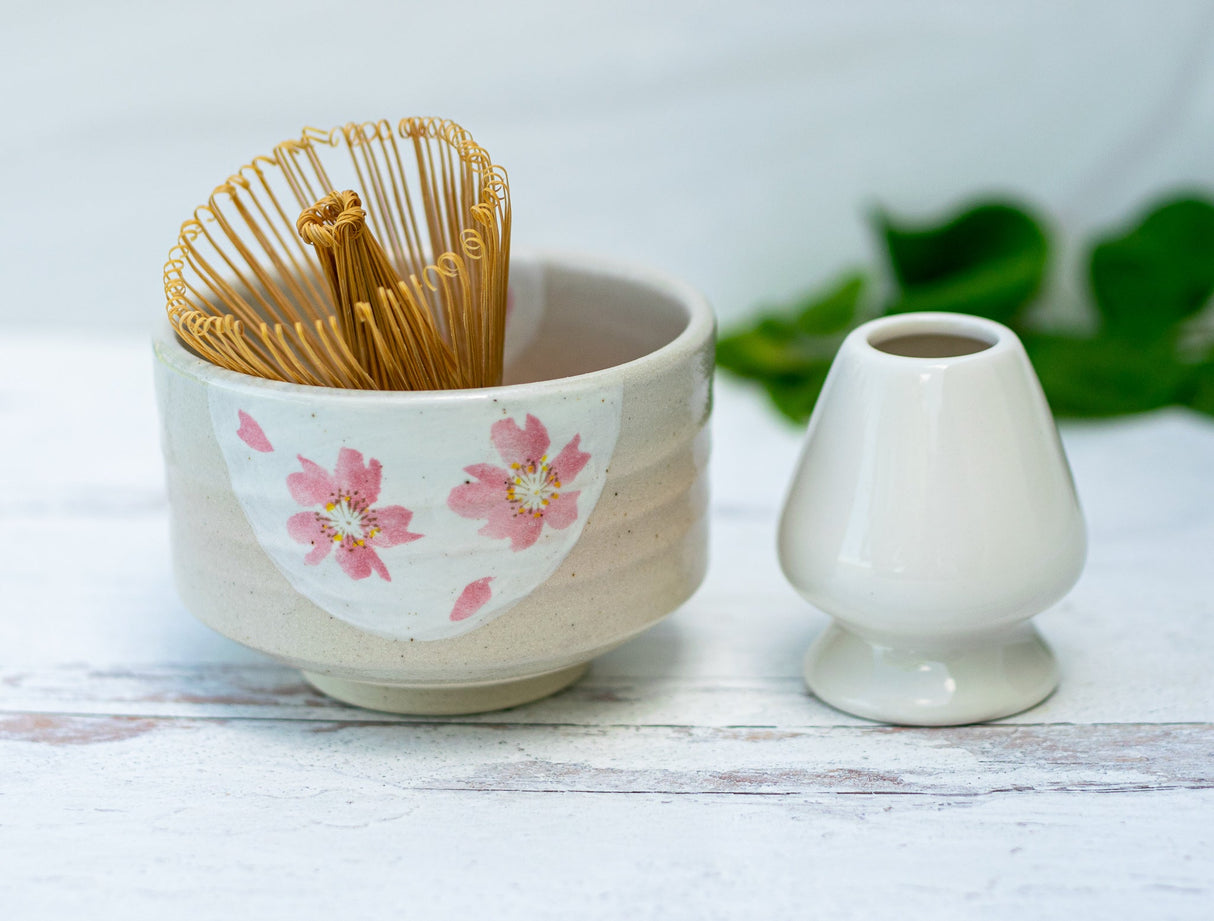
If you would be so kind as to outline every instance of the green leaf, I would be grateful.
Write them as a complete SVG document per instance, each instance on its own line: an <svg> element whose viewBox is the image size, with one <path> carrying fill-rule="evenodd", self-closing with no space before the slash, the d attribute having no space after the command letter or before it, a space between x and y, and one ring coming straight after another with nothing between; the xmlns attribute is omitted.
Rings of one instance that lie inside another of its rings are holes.
<svg viewBox="0 0 1214 921"><path fill-rule="evenodd" d="M761 382L780 412L793 421L802 422L808 418L834 355L846 334L858 321L867 281L861 275L853 274L845 277L827 290L816 292L788 306L765 312L750 324L727 332L717 342L717 365L731 373Z"/></svg>
<svg viewBox="0 0 1214 921"><path fill-rule="evenodd" d="M765 388L778 411L788 420L799 425L804 425L811 415L830 367L830 361L822 362L798 377L774 378L765 382Z"/></svg>
<svg viewBox="0 0 1214 921"><path fill-rule="evenodd" d="M1091 251L1090 280L1094 297L1109 333L1126 338L1158 338L1166 335L1177 323L1201 309L1214 293L1214 204L1199 198L1178 198L1155 208L1134 228L1122 236L1103 239Z"/></svg>
<svg viewBox="0 0 1214 921"><path fill-rule="evenodd" d="M794 376L808 372L824 361L829 362L841 341L842 334L853 324L865 286L864 278L852 275L847 277L824 293L809 297L790 306L761 314L750 326L736 328L721 336L717 344L717 364L739 375L763 381L771 378Z"/></svg>
<svg viewBox="0 0 1214 921"><path fill-rule="evenodd" d="M971 313L1004 322L1020 332L1055 413L1061 416L1105 416L1140 412L1179 402L1214 417L1214 359L1207 342L1187 321L1214 297L1214 203L1195 197L1172 200L1148 213L1137 226L1094 247L1090 267L1092 288L1104 323L1092 337L1034 334L1019 321L1044 282L1049 244L1038 220L1021 208L1009 203L983 203L936 226L908 227L886 216L877 216L897 290L888 311L937 310ZM729 331L717 344L720 367L761 383L782 415L801 424L810 416L842 337L863 318L867 287L863 276L853 275L798 302L766 312L746 326Z"/></svg>
<svg viewBox="0 0 1214 921"><path fill-rule="evenodd" d="M844 277L835 288L822 295L810 296L801 302L796 324L799 331L810 336L823 336L844 333L854 325L866 282L862 275L854 274Z"/></svg>
<svg viewBox="0 0 1214 921"><path fill-rule="evenodd" d="M1079 417L1106 416L1146 411L1174 403L1189 390L1194 367L1178 360L1170 342L1159 341L1143 343L1108 337L1084 338L1066 336L1037 335L1024 338L1024 343L1055 415Z"/></svg>
<svg viewBox="0 0 1214 921"><path fill-rule="evenodd" d="M1214 416L1214 359L1203 363L1195 368L1191 377L1191 388L1185 402L1193 409Z"/></svg>
<svg viewBox="0 0 1214 921"><path fill-rule="evenodd" d="M919 311L948 311L978 315L1011 324L1039 292L1045 275L1049 244L1040 223L1024 209L1011 203L988 203L973 207L937 225L914 227L898 223L886 213L877 214L876 221L886 247L888 259L899 289L887 310L892 313Z"/></svg>

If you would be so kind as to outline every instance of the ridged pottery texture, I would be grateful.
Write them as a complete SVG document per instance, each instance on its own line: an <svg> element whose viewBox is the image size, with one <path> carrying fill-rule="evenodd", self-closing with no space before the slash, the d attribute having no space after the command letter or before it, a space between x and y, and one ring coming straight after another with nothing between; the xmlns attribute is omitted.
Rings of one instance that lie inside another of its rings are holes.
<svg viewBox="0 0 1214 921"><path fill-rule="evenodd" d="M172 545L177 586L190 611L220 633L304 670L315 686L349 702L404 712L467 712L513 705L554 691L580 676L589 660L647 628L691 596L705 573L708 434L714 327L711 310L697 293L663 277L576 259L549 257L512 263L506 385L482 390L398 393L340 390L273 382L220 369L187 351L166 327L155 339L157 389L171 510Z"/></svg>

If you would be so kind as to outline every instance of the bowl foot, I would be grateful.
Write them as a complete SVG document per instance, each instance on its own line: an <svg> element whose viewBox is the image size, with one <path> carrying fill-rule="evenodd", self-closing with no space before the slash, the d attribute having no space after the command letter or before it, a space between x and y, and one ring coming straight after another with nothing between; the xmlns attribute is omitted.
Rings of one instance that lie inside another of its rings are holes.
<svg viewBox="0 0 1214 921"><path fill-rule="evenodd" d="M872 720L907 725L934 726L967 724L1000 718L1028 709L1046 698L1057 686L1058 674L1054 656L1033 625L1026 623L997 635L974 638L963 643L919 645L893 640L897 646L863 638L835 621L811 646L805 658L805 677L808 687L820 699L838 709Z"/></svg>
<svg viewBox="0 0 1214 921"><path fill-rule="evenodd" d="M367 683L304 671L303 678L320 692L343 702L374 710L413 715L458 715L504 709L540 699L563 689L580 679L590 667L587 662L563 669L518 679L461 685L416 685L408 686Z"/></svg>

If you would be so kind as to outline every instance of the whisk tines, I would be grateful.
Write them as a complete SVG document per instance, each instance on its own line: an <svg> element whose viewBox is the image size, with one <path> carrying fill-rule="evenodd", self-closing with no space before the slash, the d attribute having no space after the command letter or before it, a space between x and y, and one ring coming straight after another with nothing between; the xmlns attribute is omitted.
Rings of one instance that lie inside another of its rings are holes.
<svg viewBox="0 0 1214 921"><path fill-rule="evenodd" d="M307 128L299 140L280 143L272 157L258 157L221 185L184 225L164 270L169 317L180 337L201 356L230 369L277 380L347 388L405 390L492 386L501 381L510 231L509 190L505 172L454 122L409 118L393 126L385 121L346 126L326 133ZM360 190L337 190L332 177L345 179Z"/></svg>

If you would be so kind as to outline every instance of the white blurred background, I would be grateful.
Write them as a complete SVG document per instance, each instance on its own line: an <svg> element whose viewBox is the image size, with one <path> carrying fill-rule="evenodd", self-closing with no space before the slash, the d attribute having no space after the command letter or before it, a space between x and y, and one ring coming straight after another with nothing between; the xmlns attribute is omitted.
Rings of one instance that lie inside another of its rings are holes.
<svg viewBox="0 0 1214 921"><path fill-rule="evenodd" d="M641 3L319 2L4 2L0 64L0 162L5 180L0 228L0 333L31 327L140 334L162 311L161 267L179 224L229 172L305 126L404 115L440 115L461 122L511 175L515 246L588 251L662 267L704 289L727 321L874 259L864 211L879 202L905 215L936 215L982 193L1010 193L1044 210L1065 242L1123 221L1165 190L1214 184L1214 4L1195 0L984 3L906 2Z"/></svg>

